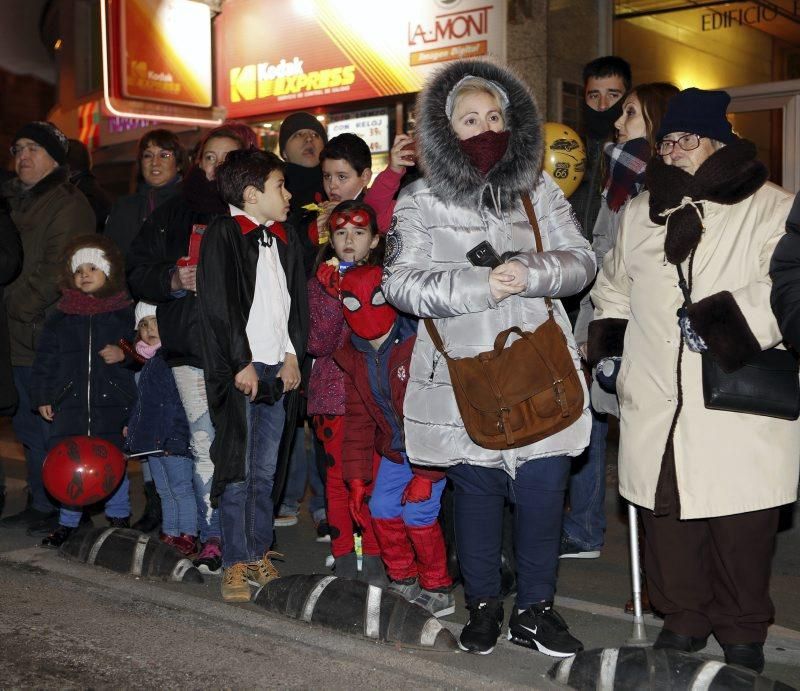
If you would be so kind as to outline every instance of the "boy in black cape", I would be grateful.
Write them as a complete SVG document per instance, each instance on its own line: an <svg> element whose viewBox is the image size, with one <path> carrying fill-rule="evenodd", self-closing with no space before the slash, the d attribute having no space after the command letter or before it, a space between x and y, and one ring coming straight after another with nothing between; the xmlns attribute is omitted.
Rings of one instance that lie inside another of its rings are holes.
<svg viewBox="0 0 800 691"><path fill-rule="evenodd" d="M210 411L216 434L210 453L215 466L211 497L220 509L223 566L222 595L225 601L250 601L249 583L263 585L279 575L270 560L273 535L273 486L279 464L285 464L293 436L298 405L300 374L307 336L307 305L302 257L295 234L285 230L280 222L285 221L291 196L284 188L283 162L273 154L254 149L231 152L216 173L221 196L230 206L231 217L218 217L208 226L202 243L197 277L202 349Z"/></svg>

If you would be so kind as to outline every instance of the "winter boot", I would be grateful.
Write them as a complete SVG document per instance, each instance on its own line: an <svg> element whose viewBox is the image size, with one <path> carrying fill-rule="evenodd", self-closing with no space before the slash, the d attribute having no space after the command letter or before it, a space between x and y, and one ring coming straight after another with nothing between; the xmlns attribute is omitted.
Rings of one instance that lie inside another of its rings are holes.
<svg viewBox="0 0 800 691"><path fill-rule="evenodd" d="M144 487L146 502L145 508L141 517L132 527L134 529L144 533L148 533L160 530L162 517L161 504L160 498L156 490L154 482L144 482Z"/></svg>

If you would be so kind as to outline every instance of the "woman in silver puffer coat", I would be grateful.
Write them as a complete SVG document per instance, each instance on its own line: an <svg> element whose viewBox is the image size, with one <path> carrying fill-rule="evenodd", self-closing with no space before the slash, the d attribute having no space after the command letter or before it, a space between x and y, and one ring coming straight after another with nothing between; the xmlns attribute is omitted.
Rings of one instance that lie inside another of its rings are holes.
<svg viewBox="0 0 800 691"><path fill-rule="evenodd" d="M425 177L408 186L399 199L388 238L383 290L388 300L403 311L434 320L451 357L473 356L492 349L496 334L514 325L533 332L548 317L544 297L557 298L576 294L595 277L595 258L563 194L553 180L541 171L543 139L539 112L527 87L507 69L486 61L452 62L431 78L418 99L416 142ZM568 656L583 648L552 607L558 557L564 495L570 467L569 457L578 455L588 443L591 424L588 409L568 428L539 442L516 449L496 451L479 447L469 438L459 414L446 364L421 324L413 354L404 410L407 454L412 463L445 468L454 486L456 539L470 618L459 639L462 649L481 654L492 652L504 619L500 590L501 527L504 501L513 502L518 595L508 628L511 641L556 656ZM483 241L489 241L499 255L514 254L496 269L471 266L465 254ZM536 254L534 235L519 195L526 190L530 194L541 231L544 253ZM566 337L577 371L580 365L568 318L556 300L556 319Z"/></svg>

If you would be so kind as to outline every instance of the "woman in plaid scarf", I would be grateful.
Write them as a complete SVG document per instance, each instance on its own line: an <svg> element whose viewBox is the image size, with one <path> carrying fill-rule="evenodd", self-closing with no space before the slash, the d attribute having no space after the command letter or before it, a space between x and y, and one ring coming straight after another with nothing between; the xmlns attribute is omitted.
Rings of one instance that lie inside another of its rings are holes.
<svg viewBox="0 0 800 691"><path fill-rule="evenodd" d="M654 151L656 134L668 102L679 91L674 85L666 83L652 83L638 86L631 90L623 102L622 115L614 122L617 133L615 142L609 142L604 149L607 174L600 211L593 229L593 245L599 269L605 256L614 246L620 221L627 202L643 190L645 167ZM605 528L605 457L607 428L606 414L620 415L616 395L603 389L593 380L591 387L591 401L593 412L592 430L589 447L574 465L569 484L570 510L565 513L562 534L561 558L596 558L600 556ZM583 298L574 331L578 347L585 360L588 326L593 317L593 306L587 293Z"/></svg>

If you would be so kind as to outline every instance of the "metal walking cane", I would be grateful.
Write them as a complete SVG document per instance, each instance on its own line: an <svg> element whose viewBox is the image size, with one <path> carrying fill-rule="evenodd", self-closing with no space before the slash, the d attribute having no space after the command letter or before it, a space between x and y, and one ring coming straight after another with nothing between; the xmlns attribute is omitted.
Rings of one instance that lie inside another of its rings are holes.
<svg viewBox="0 0 800 691"><path fill-rule="evenodd" d="M631 636L627 641L628 646L645 646L649 645L645 628L642 611L640 558L639 557L638 522L636 507L629 503L628 508L629 538L631 573L633 595L634 613Z"/></svg>

